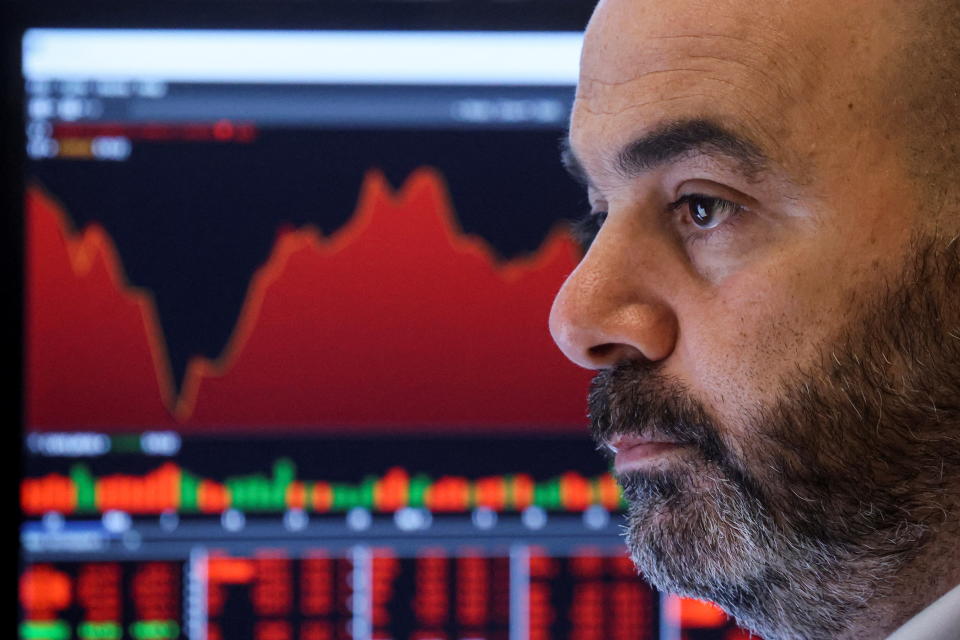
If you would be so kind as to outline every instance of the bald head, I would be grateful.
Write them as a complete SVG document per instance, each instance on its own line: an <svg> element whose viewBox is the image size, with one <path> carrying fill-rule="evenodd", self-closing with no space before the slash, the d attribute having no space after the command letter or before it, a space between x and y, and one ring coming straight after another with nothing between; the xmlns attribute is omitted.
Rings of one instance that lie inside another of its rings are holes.
<svg viewBox="0 0 960 640"><path fill-rule="evenodd" d="M888 156L890 148L859 144L859 139L897 138L910 153L902 158L942 170L945 163L931 150L944 144L945 107L960 109L954 91L943 91L960 76L956 27L959 3L929 0L925 3L863 0L842 3L829 0L748 3L735 0L637 3L633 0L605 0L600 3L587 32L578 100L573 122L574 148L579 147L577 118L585 112L602 111L636 124L640 112L652 119L682 112L704 115L740 128L763 144L799 182L818 172L829 175L852 160L824 152L824 140L846 139L866 163L875 159L862 156L866 152ZM598 141L594 138L581 141L586 147ZM920 174L929 175L930 170L911 167Z"/></svg>

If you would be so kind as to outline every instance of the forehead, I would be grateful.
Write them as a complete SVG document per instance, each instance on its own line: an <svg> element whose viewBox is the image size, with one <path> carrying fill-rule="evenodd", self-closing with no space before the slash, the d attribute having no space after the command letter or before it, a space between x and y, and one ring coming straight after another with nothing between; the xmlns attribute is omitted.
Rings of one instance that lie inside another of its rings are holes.
<svg viewBox="0 0 960 640"><path fill-rule="evenodd" d="M708 118L752 140L778 163L803 173L832 129L843 125L849 138L855 122L848 106L856 102L861 120L866 107L864 80L885 59L876 43L893 40L893 35L868 17L884 18L877 2L851 1L683 0L664 1L602 0L595 12L585 37L578 90L571 121L571 144L591 173L603 173L598 160L661 122L681 119ZM837 113L846 119L838 123Z"/></svg>

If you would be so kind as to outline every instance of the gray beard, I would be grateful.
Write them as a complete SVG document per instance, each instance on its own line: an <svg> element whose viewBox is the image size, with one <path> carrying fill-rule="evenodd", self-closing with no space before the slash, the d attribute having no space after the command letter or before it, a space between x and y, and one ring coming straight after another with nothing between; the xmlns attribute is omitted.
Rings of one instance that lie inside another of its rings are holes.
<svg viewBox="0 0 960 640"><path fill-rule="evenodd" d="M767 639L838 638L876 602L894 594L900 573L933 543L956 502L950 492L960 477L960 313L953 292L960 281L960 241L940 247L930 240L917 244L916 258L895 286L886 287L832 349L826 349L819 368L801 371L779 385L784 391L776 403L749 416L742 432L753 434L737 457L703 408L682 385L659 372L656 363L630 361L598 374L590 393L591 430L598 444L615 432L665 435L691 445L662 470L629 472L618 477L629 505L626 541L632 559L645 578L661 590L714 601L746 627Z"/></svg>

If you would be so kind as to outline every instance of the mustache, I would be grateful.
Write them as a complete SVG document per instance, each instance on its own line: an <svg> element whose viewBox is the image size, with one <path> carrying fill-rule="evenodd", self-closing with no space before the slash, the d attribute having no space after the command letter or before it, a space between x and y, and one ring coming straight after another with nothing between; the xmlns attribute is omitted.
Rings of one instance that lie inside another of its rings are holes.
<svg viewBox="0 0 960 640"><path fill-rule="evenodd" d="M590 421L590 433L598 450L611 458L612 454L606 445L616 434L673 441L697 447L708 460L722 463L728 459L726 449L719 435L719 431L703 406L680 381L664 374L659 363L642 360L630 360L620 362L596 375L591 384L588 399L588 414Z"/></svg>

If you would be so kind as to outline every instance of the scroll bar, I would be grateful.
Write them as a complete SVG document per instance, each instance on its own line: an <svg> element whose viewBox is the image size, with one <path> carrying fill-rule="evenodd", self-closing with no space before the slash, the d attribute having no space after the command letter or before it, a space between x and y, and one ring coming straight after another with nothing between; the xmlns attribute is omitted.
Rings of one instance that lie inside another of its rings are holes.
<svg viewBox="0 0 960 640"><path fill-rule="evenodd" d="M509 640L529 640L530 616L529 606L530 582L530 551L528 546L517 544L511 547L509 556L510 568L510 585Z"/></svg>
<svg viewBox="0 0 960 640"><path fill-rule="evenodd" d="M660 640L681 640L682 635L682 631L680 623L680 600L678 596L663 592L659 592L659 636Z"/></svg>
<svg viewBox="0 0 960 640"><path fill-rule="evenodd" d="M372 596L373 552L370 547L358 545L352 548L350 553L352 562L352 594L351 599L352 617L350 623L350 628L352 640L371 640L373 633L373 600Z"/></svg>
<svg viewBox="0 0 960 640"><path fill-rule="evenodd" d="M204 547L192 547L189 553L187 571L187 580L185 592L186 632L188 640L207 640L208 614L207 604L208 586L208 553Z"/></svg>

